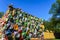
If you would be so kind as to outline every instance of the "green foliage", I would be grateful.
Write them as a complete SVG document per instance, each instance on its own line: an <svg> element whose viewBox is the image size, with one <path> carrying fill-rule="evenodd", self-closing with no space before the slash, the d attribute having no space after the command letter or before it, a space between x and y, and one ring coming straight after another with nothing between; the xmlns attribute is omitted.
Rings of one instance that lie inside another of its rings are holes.
<svg viewBox="0 0 60 40"><path fill-rule="evenodd" d="M0 12L0 18L5 14L2 12Z"/></svg>
<svg viewBox="0 0 60 40"><path fill-rule="evenodd" d="M48 30L50 31L51 29L53 31L54 30L53 27L52 23L49 21L44 21L45 31Z"/></svg>
<svg viewBox="0 0 60 40"><path fill-rule="evenodd" d="M49 14L52 14L52 18L50 20L50 24L49 28L56 32L60 32L60 0L56 0L56 2L52 4L52 6L49 12Z"/></svg>
<svg viewBox="0 0 60 40"><path fill-rule="evenodd" d="M49 12L49 14L52 14L52 16L50 20L51 21L44 21L45 29L51 30L55 32L60 32L60 0L56 0L56 2L52 4L52 6Z"/></svg>

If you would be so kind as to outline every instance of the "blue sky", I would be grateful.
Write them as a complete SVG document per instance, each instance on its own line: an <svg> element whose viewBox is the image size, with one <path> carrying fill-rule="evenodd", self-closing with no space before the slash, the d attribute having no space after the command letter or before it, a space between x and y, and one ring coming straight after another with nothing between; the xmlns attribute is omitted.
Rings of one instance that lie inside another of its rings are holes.
<svg viewBox="0 0 60 40"><path fill-rule="evenodd" d="M5 12L6 12L7 8L8 10L8 5L12 3L15 8L20 8L24 11L35 16L39 18L44 18L42 19L48 20L51 16L52 15L48 14L52 4L56 1L54 0L0 0L0 11Z"/></svg>

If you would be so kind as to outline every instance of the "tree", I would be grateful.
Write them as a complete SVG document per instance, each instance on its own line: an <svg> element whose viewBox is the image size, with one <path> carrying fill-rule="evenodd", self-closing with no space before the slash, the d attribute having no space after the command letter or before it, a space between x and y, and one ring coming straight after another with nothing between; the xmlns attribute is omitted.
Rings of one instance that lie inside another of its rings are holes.
<svg viewBox="0 0 60 40"><path fill-rule="evenodd" d="M53 26L51 22L52 21L44 21L45 31L47 30L52 31L53 31Z"/></svg>
<svg viewBox="0 0 60 40"><path fill-rule="evenodd" d="M0 12L0 18L5 14L2 12Z"/></svg>
<svg viewBox="0 0 60 40"><path fill-rule="evenodd" d="M60 23L60 0L56 0L56 2L52 4L52 6L49 12L49 14L52 14L52 17L50 21L52 26L53 26L54 31L59 32L60 32L59 29L60 31L60 25L59 27ZM57 31L57 29L58 29L58 30Z"/></svg>

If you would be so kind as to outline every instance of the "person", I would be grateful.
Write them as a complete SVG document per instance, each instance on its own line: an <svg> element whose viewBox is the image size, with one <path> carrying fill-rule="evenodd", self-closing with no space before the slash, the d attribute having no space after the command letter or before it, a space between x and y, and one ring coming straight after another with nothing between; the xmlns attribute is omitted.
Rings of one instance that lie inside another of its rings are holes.
<svg viewBox="0 0 60 40"><path fill-rule="evenodd" d="M44 40L44 32L42 32L40 38L41 36L41 40Z"/></svg>
<svg viewBox="0 0 60 40"><path fill-rule="evenodd" d="M4 22L0 17L0 40L4 39L3 38L3 33L4 29L3 28Z"/></svg>
<svg viewBox="0 0 60 40"><path fill-rule="evenodd" d="M7 38L6 34L3 40L8 40L8 36Z"/></svg>
<svg viewBox="0 0 60 40"><path fill-rule="evenodd" d="M8 7L10 11L13 11L13 5L11 3Z"/></svg>

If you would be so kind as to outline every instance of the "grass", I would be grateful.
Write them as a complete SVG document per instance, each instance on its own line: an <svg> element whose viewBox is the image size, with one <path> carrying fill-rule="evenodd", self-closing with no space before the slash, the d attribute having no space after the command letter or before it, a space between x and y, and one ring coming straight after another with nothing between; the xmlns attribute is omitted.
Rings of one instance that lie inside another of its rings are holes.
<svg viewBox="0 0 60 40"><path fill-rule="evenodd" d="M60 39L53 39L56 40L60 40Z"/></svg>
<svg viewBox="0 0 60 40"><path fill-rule="evenodd" d="M60 39L44 39L47 40L60 40Z"/></svg>

